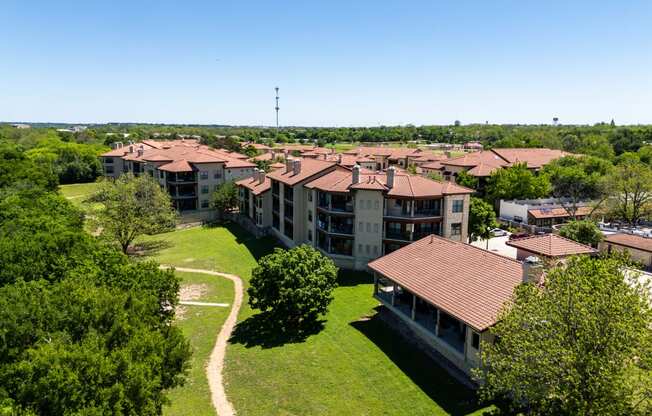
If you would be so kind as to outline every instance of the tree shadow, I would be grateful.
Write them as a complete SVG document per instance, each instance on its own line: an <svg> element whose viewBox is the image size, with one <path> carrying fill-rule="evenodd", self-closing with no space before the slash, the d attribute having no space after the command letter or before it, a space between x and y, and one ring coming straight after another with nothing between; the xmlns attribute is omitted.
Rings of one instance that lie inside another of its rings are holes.
<svg viewBox="0 0 652 416"><path fill-rule="evenodd" d="M173 244L169 241L165 240L150 240L139 242L128 249L128 255L130 256L139 258L156 256L159 252L165 249L172 247Z"/></svg>
<svg viewBox="0 0 652 416"><path fill-rule="evenodd" d="M485 407L478 403L477 397L474 391L457 380L452 376L439 364L422 350L411 342L407 342L403 336L388 325L381 317L379 312L368 318L350 323L350 325L367 337L372 342L407 376L426 394L449 414L454 415L466 415ZM483 414L489 415L491 413L483 412ZM375 309L379 311L380 307Z"/></svg>
<svg viewBox="0 0 652 416"><path fill-rule="evenodd" d="M278 347L290 343L298 343L303 342L310 336L319 333L324 327L325 321L321 320L313 321L302 324L299 328L291 328L287 327L286 323L273 316L267 312L262 312L248 318L237 324L230 338L229 342L233 344L241 344L248 348L259 346L263 348L269 348Z"/></svg>
<svg viewBox="0 0 652 416"><path fill-rule="evenodd" d="M234 235L237 243L245 245L254 258L257 260L264 256L273 252L274 248L284 248L277 239L271 236L266 236L258 238L246 230L235 222L224 222L217 225L227 229L230 233Z"/></svg>
<svg viewBox="0 0 652 416"><path fill-rule="evenodd" d="M369 273L362 271L356 271L352 270L340 269L338 273L337 282L340 287L346 287L357 286L363 284L369 284L373 283L373 276Z"/></svg>

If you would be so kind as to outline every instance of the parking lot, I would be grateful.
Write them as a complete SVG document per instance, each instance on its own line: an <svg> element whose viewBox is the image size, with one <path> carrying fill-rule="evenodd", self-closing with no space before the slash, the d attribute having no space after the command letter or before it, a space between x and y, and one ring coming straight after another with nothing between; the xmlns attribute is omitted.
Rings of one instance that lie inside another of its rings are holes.
<svg viewBox="0 0 652 416"><path fill-rule="evenodd" d="M508 235L500 237L494 237L489 239L488 250L507 257L511 258L516 259L516 249L505 244L509 238L509 232ZM471 243L473 246L479 247L483 249L487 249L487 240L478 240Z"/></svg>

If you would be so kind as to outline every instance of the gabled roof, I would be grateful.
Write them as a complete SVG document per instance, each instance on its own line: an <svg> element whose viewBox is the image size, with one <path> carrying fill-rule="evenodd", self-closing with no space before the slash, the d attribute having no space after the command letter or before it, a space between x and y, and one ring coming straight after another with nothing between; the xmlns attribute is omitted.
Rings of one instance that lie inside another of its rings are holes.
<svg viewBox="0 0 652 416"><path fill-rule="evenodd" d="M500 167L502 166L483 163L482 162L469 170L468 169L467 173L472 176L479 177L486 177L490 176L495 171L502 168Z"/></svg>
<svg viewBox="0 0 652 416"><path fill-rule="evenodd" d="M320 173L333 169L337 165L334 163L316 159L306 158L302 159L293 159L295 160L299 160L301 168L298 174L295 174L291 168L289 171L285 168L281 169L277 169L269 173L268 176L270 178L291 186L310 178Z"/></svg>
<svg viewBox="0 0 652 416"><path fill-rule="evenodd" d="M498 155L510 164L522 163L526 163L528 168L534 169L538 169L556 159L557 159L571 154L561 150L544 148L497 148L490 150L494 153Z"/></svg>
<svg viewBox="0 0 652 416"><path fill-rule="evenodd" d="M402 287L441 309L448 314L466 323L477 330L482 331L495 324L501 309L512 297L514 289L522 282L523 270L520 262L474 246L431 235L369 263L369 268L395 282Z"/></svg>
<svg viewBox="0 0 652 416"><path fill-rule="evenodd" d="M245 178L236 182L236 185L244 187L248 189L255 195L259 195L271 189L271 180L265 176L262 182L258 179L254 177Z"/></svg>
<svg viewBox="0 0 652 416"><path fill-rule="evenodd" d="M626 247L640 250L652 253L652 238L648 238L631 234L619 233L606 236L604 241L610 243Z"/></svg>
<svg viewBox="0 0 652 416"><path fill-rule="evenodd" d="M518 249L522 249L535 254L547 257L563 257L581 254L594 254L598 251L587 245L581 244L574 241L555 234L547 234L545 235L538 235L507 241L506 244Z"/></svg>
<svg viewBox="0 0 652 416"><path fill-rule="evenodd" d="M424 177L397 171L394 175L394 183L391 188L387 186L387 172L372 172L361 169L359 183L353 184L353 172L343 167L338 169L312 181L306 184L306 188L313 188L328 192L347 192L351 189L361 189L386 191L388 196L402 198L420 198L439 197L454 194L471 194L473 190L457 185L451 182L439 182Z"/></svg>

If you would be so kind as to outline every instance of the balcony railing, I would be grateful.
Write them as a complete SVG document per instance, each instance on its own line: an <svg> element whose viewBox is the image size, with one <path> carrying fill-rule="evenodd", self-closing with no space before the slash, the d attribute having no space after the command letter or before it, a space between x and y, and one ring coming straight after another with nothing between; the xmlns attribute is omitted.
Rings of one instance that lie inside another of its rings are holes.
<svg viewBox="0 0 652 416"><path fill-rule="evenodd" d="M331 227L330 232L333 233L352 235L353 233L353 225L351 224L341 224L331 223Z"/></svg>
<svg viewBox="0 0 652 416"><path fill-rule="evenodd" d="M411 232L407 231L387 230L385 233L385 238L388 239L401 240L406 241L410 241L412 240L412 236Z"/></svg>

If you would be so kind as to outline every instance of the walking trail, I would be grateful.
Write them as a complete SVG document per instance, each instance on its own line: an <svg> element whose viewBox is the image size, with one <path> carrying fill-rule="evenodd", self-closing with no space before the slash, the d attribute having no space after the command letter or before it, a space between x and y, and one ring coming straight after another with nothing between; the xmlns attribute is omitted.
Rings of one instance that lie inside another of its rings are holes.
<svg viewBox="0 0 652 416"><path fill-rule="evenodd" d="M234 416L235 412L233 407L226 396L223 380L223 375L224 359L228 340L233 330L236 323L239 310L241 306L243 295L243 289L242 280L238 276L209 270L167 266L161 266L161 268L173 268L177 271L195 273L199 273L222 277L231 280L234 284L235 294L231 310L218 335L213 349L210 356L206 371L212 398L212 402L219 416Z"/></svg>

